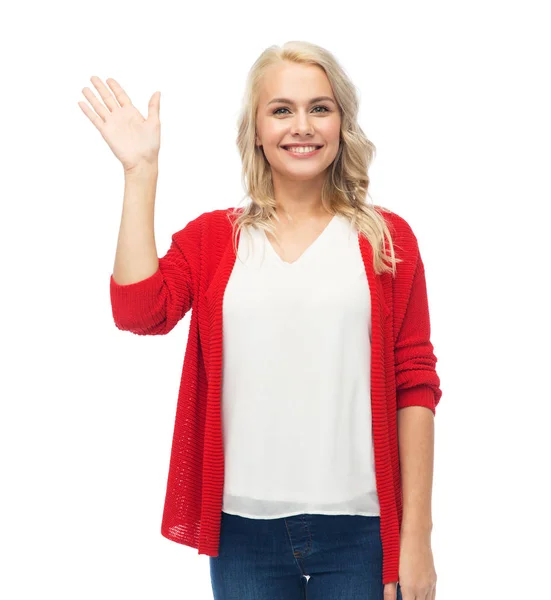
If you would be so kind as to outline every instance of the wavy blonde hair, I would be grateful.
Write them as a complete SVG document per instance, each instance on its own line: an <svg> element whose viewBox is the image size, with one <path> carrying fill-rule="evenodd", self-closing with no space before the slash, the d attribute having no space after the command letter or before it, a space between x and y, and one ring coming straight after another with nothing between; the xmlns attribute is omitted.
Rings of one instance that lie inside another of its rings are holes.
<svg viewBox="0 0 551 600"><path fill-rule="evenodd" d="M377 274L390 272L396 276L396 263L403 261L395 256L392 237L382 212L392 212L388 209L371 204L367 201L369 181L368 170L375 154L375 146L366 136L357 121L359 103L355 87L332 54L320 46L304 41L289 41L281 47L272 46L263 51L251 68L247 78L242 107L239 114L237 144L242 161L242 180L246 193L244 198L250 198L250 203L244 208L236 208L228 214L234 232L233 243L235 253L237 234L245 225L267 230L277 239L272 219L278 220L270 165L262 149L255 144L256 130L256 116L263 76L266 69L272 65L286 61L308 65L317 65L323 69L330 83L341 114L341 139L339 149L335 159L328 169L322 189L321 203L330 214L339 214L345 216L369 242L373 250L373 266ZM385 237L388 241L390 256L385 252Z"/></svg>

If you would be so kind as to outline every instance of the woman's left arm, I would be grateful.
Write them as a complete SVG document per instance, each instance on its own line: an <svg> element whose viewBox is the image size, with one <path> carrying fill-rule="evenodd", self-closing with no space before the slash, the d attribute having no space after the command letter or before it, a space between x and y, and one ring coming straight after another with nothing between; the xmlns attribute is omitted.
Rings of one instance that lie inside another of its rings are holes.
<svg viewBox="0 0 551 600"><path fill-rule="evenodd" d="M401 535L409 535L423 538L430 542L432 527L432 506L431 501L432 493L434 455L434 413L428 408L421 406L409 406L398 410L397 415L398 439L403 501L403 514L401 530Z"/></svg>
<svg viewBox="0 0 551 600"><path fill-rule="evenodd" d="M399 581L403 600L434 600L436 592L436 575L431 547L432 519L432 495L434 452L434 428L435 410L441 396L440 381L435 367L437 360L430 337L431 329L424 265L417 247L412 279L408 292L395 293L400 306L406 306L395 344L395 359L397 390L397 427L403 508L400 535Z"/></svg>
<svg viewBox="0 0 551 600"><path fill-rule="evenodd" d="M398 411L398 431L403 503L403 515L400 538L399 581L403 600L435 600L437 579L431 545L432 519L431 501L433 473L434 441L434 413L428 408L421 406L409 406Z"/></svg>

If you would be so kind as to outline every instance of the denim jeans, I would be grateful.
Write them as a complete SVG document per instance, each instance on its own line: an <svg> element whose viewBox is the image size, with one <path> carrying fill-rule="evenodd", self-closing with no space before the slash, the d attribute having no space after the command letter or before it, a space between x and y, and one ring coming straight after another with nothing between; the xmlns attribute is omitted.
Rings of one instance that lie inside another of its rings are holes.
<svg viewBox="0 0 551 600"><path fill-rule="evenodd" d="M382 565L382 545L380 537L380 516L304 514L274 519L253 519L222 512L219 552L218 557L209 557L211 582L215 600L351 600L383 600ZM396 600L402 600L399 583Z"/></svg>

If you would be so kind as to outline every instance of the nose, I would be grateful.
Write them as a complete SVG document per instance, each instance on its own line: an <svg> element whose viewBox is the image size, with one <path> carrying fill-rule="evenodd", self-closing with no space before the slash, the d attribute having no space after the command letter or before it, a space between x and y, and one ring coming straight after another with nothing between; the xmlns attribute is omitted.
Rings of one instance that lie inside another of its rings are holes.
<svg viewBox="0 0 551 600"><path fill-rule="evenodd" d="M313 133L313 128L308 116L304 115L300 113L293 121L291 129L291 133L294 135L298 134L299 137L307 134L312 135Z"/></svg>

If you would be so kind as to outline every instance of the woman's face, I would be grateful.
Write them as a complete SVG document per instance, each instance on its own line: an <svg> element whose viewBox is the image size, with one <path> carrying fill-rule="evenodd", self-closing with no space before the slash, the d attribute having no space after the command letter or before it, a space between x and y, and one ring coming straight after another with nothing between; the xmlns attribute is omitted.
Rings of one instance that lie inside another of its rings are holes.
<svg viewBox="0 0 551 600"><path fill-rule="evenodd" d="M257 129L256 144L262 147L274 175L294 180L306 180L314 178L323 173L334 160L339 148L341 119L339 110L328 79L323 69L314 65L304 65L287 62L271 66L265 74L257 112L256 125ZM310 157L295 157L283 148L283 145L304 144L322 145L321 149ZM288 101L273 101L277 98L282 98ZM313 101L321 96L326 98Z"/></svg>

